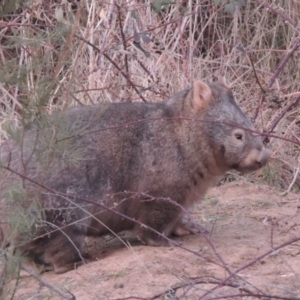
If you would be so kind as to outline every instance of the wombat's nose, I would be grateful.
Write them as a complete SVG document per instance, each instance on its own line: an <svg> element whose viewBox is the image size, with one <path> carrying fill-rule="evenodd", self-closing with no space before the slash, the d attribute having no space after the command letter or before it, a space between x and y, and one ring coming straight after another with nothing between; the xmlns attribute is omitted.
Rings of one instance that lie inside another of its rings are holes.
<svg viewBox="0 0 300 300"><path fill-rule="evenodd" d="M264 147L263 147L262 151L261 149L260 155L259 155L257 160L257 164L261 167L266 164L270 156L270 151Z"/></svg>

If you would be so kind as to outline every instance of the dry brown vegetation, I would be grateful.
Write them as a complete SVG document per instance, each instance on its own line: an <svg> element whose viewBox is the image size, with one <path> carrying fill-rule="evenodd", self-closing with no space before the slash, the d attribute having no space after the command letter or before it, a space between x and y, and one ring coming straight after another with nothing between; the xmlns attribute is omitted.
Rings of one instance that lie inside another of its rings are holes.
<svg viewBox="0 0 300 300"><path fill-rule="evenodd" d="M210 0L166 1L155 0L111 1L96 0L68 1L3 0L0 6L0 141L16 134L15 128L26 125L34 120L46 117L56 110L61 110L74 105L82 105L101 102L128 101L160 101L173 93L190 85L194 79L199 78L209 82L220 76L224 76L234 92L237 101L242 108L255 122L260 131L264 133L265 140L272 152L272 157L267 167L247 179L255 183L265 183L283 192L292 191L299 194L300 186L300 25L300 0L260 0L236 1L228 0L214 1ZM237 180L237 175L228 175L227 181ZM1 292L1 276L0 272L0 296Z"/></svg>

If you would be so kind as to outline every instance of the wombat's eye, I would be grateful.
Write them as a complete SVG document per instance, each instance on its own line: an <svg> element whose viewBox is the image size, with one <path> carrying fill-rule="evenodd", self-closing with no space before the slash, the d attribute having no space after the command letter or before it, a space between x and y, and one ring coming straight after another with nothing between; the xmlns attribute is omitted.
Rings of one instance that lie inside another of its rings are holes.
<svg viewBox="0 0 300 300"><path fill-rule="evenodd" d="M235 133L235 135L236 139L241 140L243 139L243 135L239 133Z"/></svg>

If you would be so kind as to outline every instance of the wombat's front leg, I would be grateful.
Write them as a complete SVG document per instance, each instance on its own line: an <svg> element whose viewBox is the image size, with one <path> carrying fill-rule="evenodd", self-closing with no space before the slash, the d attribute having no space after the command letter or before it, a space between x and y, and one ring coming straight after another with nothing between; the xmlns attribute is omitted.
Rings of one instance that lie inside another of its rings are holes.
<svg viewBox="0 0 300 300"><path fill-rule="evenodd" d="M139 217L139 221L145 225L138 226L138 239L142 242L148 245L153 246L170 246L169 240L165 239L164 236L169 237L171 235L172 231L178 222L181 214L180 209L173 204L168 202L162 201L157 201L153 202L149 202L144 204ZM158 232L162 234L163 236L159 235L150 229L153 229Z"/></svg>
<svg viewBox="0 0 300 300"><path fill-rule="evenodd" d="M208 232L205 228L200 225L193 222L182 219L179 220L172 232L173 235L178 237L191 234L204 233L208 233Z"/></svg>
<svg viewBox="0 0 300 300"><path fill-rule="evenodd" d="M61 274L71 270L73 270L80 266L85 262L82 261L76 261L78 262L74 262L67 264L65 264L62 266L58 264L59 265L54 264L54 272L57 274Z"/></svg>

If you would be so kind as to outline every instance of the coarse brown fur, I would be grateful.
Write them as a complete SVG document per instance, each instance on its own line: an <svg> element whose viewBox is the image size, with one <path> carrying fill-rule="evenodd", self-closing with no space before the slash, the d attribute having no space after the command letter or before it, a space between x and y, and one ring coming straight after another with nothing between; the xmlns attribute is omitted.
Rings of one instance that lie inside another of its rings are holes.
<svg viewBox="0 0 300 300"><path fill-rule="evenodd" d="M228 170L235 169L243 173L257 170L266 163L269 155L260 138L252 132L253 124L246 118L237 105L230 90L224 82L220 81L209 84L195 80L193 87L177 93L167 100L159 103L115 103L73 107L64 112L54 114L49 120L36 124L21 134L19 140L9 140L0 147L0 155L2 165L0 187L2 191L7 191L12 183L18 182L25 193L21 201L26 213L27 220L32 220L31 233L27 236L19 234L16 239L19 248L36 262L54 269L56 273L61 273L73 268L77 262L82 260L81 253L85 236L100 236L108 233L132 230L140 240L149 245L158 246L164 244L164 239L148 228L152 228L166 236L187 234L190 230L182 225L183 208L187 208L203 197L209 187L215 184ZM6 198L7 193L3 192L0 204L12 211L15 207ZM144 227L127 218L136 220L145 225ZM36 203L38 209L32 210L32 203Z"/></svg>

